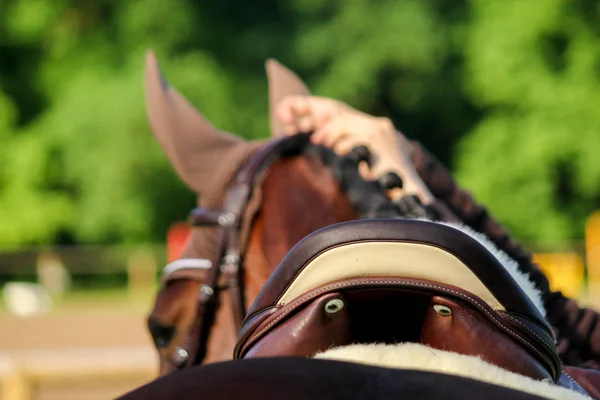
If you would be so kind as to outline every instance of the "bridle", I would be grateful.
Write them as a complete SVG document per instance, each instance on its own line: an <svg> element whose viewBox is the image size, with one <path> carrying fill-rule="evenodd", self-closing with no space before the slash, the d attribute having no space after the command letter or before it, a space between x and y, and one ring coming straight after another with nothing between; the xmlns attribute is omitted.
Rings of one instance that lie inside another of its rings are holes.
<svg viewBox="0 0 600 400"><path fill-rule="evenodd" d="M309 133L279 138L268 142L252 154L239 168L226 194L223 207L219 209L199 207L192 210L187 221L193 227L215 227L216 245L209 259L181 259L168 264L163 271L163 284L176 279L191 279L201 282L198 297L196 317L185 344L175 349L171 362L179 369L201 364L206 354L209 335L219 306L218 295L221 290L228 290L231 300L235 328L238 333L246 312L243 283L243 250L246 239L243 228L253 221L244 220L245 211L256 188L262 184L269 168L277 159L300 154L309 143Z"/></svg>

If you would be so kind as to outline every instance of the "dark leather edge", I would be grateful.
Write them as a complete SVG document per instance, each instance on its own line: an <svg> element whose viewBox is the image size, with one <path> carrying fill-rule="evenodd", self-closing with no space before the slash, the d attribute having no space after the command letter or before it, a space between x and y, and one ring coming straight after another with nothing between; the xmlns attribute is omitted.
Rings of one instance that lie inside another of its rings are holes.
<svg viewBox="0 0 600 400"><path fill-rule="evenodd" d="M541 339L547 345L550 350L555 351L556 349L554 336L550 334L543 329L533 320L522 315L510 312L498 312L498 314L502 315L506 322L510 325L522 331L533 340Z"/></svg>
<svg viewBox="0 0 600 400"><path fill-rule="evenodd" d="M201 284L204 284L207 278L209 270L205 270L193 268L187 268L183 267L167 275L161 276L160 285L161 289L166 287L170 283L177 280L190 280L195 281Z"/></svg>
<svg viewBox="0 0 600 400"><path fill-rule="evenodd" d="M267 307L274 305L285 290L308 263L322 253L332 248L353 243L376 241L393 241L425 244L439 248L452 254L464 262L489 290L493 293L509 312L527 316L541 326L550 334L552 332L547 322L531 301L498 260L479 242L456 228L428 221L397 219L369 219L338 223L318 230L305 237L294 246L271 275L256 298L246 315L251 315Z"/></svg>
<svg viewBox="0 0 600 400"><path fill-rule="evenodd" d="M238 335L238 339L233 351L233 359L238 351L238 346L243 345L246 341L254 332L256 327L261 325L264 321L277 312L281 307L271 307L266 309L265 309L249 318L246 321L243 325Z"/></svg>

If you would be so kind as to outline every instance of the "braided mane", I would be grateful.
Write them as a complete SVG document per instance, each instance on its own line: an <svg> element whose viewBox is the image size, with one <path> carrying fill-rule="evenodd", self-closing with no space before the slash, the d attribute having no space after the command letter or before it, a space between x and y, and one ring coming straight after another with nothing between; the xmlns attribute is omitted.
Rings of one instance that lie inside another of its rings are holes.
<svg viewBox="0 0 600 400"><path fill-rule="evenodd" d="M386 190L402 186L402 179L394 173L389 173L376 180L366 180L359 172L359 165L363 162L370 164L371 154L367 147L363 146L356 147L348 154L344 156L339 156L332 150L324 146L311 144L308 140L309 134L298 134L298 147L286 155L295 155L299 152L306 156L319 159L324 165L330 169L337 183L346 194L349 201L360 218L425 218L433 220L439 219L434 210L421 204L417 196L406 196L395 202L386 195Z"/></svg>

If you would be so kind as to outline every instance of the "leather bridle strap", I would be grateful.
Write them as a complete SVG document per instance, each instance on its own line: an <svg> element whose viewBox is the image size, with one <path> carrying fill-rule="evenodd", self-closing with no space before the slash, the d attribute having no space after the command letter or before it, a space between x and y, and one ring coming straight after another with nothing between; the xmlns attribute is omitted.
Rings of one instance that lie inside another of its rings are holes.
<svg viewBox="0 0 600 400"><path fill-rule="evenodd" d="M211 260L205 259L185 258L183 259L178 259L166 265L163 269L161 283L164 286L167 282L178 279L190 279L194 280L201 279L197 276L202 274L202 271L210 270L214 264Z"/></svg>
<svg viewBox="0 0 600 400"><path fill-rule="evenodd" d="M216 308L210 308L216 304L218 293L218 284L220 268L219 267L220 255L216 251L213 255L211 268L208 271L208 276L204 282L201 282L198 298L196 317L187 339L187 342L184 348L189 357L186 361L185 366L189 367L201 362L205 356L207 339L208 334L202 334L211 328L206 323L210 317L214 317L214 312L216 312ZM222 248L225 238L225 233L223 229L218 229L216 233L217 237L216 244L218 248Z"/></svg>
<svg viewBox="0 0 600 400"><path fill-rule="evenodd" d="M243 221L243 216L254 189L261 184L271 164L280 157L298 154L309 142L310 134L301 134L293 136L278 138L268 143L251 156L238 172L227 194L222 211L200 207L191 211L189 221L192 226L216 226L217 244L212 257L212 265L209 271L209 275L202 287L206 293L199 293L197 317L188 339L185 351L192 356L187 361L187 366L201 364L204 358L212 324L207 319L216 313L216 299L217 286L221 271L226 279L232 302L234 324L238 333L246 312L241 276L242 270L242 252L246 238L241 237L242 225L252 221Z"/></svg>

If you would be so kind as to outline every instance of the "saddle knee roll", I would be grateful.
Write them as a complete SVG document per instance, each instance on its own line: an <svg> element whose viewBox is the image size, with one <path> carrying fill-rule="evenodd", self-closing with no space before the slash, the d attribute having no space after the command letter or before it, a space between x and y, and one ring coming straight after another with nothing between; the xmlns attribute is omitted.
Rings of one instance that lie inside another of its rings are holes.
<svg viewBox="0 0 600 400"><path fill-rule="evenodd" d="M287 316L289 319L279 325L270 333L257 342L244 356L244 358L252 358L286 356L309 356L315 353L315 349L325 349L350 343L350 321L348 313L348 308L343 306L343 301L340 293L329 293L317 299L296 314ZM336 305L336 309L327 311L325 307Z"/></svg>
<svg viewBox="0 0 600 400"><path fill-rule="evenodd" d="M521 346L494 327L477 313L453 300L440 296L433 296L423 324L420 342L430 347L466 355L479 356L485 361L505 369L539 380L552 378L540 362Z"/></svg>

